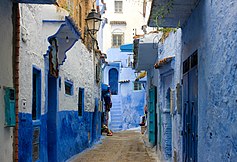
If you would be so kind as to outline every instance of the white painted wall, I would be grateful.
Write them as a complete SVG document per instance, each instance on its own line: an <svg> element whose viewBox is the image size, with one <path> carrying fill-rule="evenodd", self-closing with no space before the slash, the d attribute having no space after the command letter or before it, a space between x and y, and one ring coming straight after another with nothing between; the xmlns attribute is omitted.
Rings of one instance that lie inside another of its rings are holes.
<svg viewBox="0 0 237 162"><path fill-rule="evenodd" d="M60 68L60 75L62 79L61 83L61 91L59 91L59 104L61 109L59 110L72 110L73 107L76 111L77 110L78 98L78 93L79 87L84 88L85 98L85 111L90 111L90 112L94 111L94 99L96 96L94 86L94 72L93 67L92 54L88 52L88 51L82 42L79 40L70 51L67 52L67 58L64 64ZM65 86L64 82L66 78L67 81L67 79L72 81L74 86L74 94L73 96L65 95Z"/></svg>
<svg viewBox="0 0 237 162"><path fill-rule="evenodd" d="M19 88L20 86L19 103L19 112L28 113L32 113L32 73L33 65L40 69L41 69L41 77L42 75L41 85L42 89L41 94L41 113L44 114L45 112L44 107L45 109L45 95L42 95L45 93L44 66L44 60L43 55L47 52L42 48L44 43L45 38L43 36L41 16L42 9L42 5L37 5L21 4L20 7L21 24L20 57L20 81ZM22 103L25 99L27 105L23 108Z"/></svg>
<svg viewBox="0 0 237 162"><path fill-rule="evenodd" d="M32 65L34 65L41 69L42 79L41 85L42 89L41 104L42 108L41 112L42 114L46 113L45 106L45 82L44 59L43 55L47 52L49 44L47 40L49 36L53 35L57 32L59 28L62 23L58 22L51 23L49 22L41 22L44 20L64 20L64 17L68 15L68 12L53 5L37 5L21 4L21 47L20 54L21 52L20 63L20 101L25 98L27 102L25 111L20 107L20 112L31 113L32 97ZM77 110L78 98L78 87L85 88L85 111L94 111L94 97L98 94L94 87L94 74L92 58L92 54L88 52L88 51L80 39L66 54L67 58L63 65L60 66L59 76L61 77L61 90L59 90L59 111L68 110ZM65 79L73 81L74 89L74 96L69 96L65 94L65 88L64 83Z"/></svg>
<svg viewBox="0 0 237 162"><path fill-rule="evenodd" d="M0 37L1 41L0 46L0 58L1 56L0 63L0 116L0 145L1 143L0 150L0 160L1 162L12 161L13 159L13 128L6 128L4 127L5 119L5 110L4 97L5 93L3 89L4 86L9 87L13 87L13 83L12 54L13 43L12 42L13 33L12 18L12 2L8 0L1 0L0 3Z"/></svg>

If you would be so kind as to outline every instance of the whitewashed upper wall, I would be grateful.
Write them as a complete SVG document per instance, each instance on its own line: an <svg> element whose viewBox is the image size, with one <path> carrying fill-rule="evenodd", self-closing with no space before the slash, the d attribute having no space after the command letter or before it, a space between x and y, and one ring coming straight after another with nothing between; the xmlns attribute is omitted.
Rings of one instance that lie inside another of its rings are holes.
<svg viewBox="0 0 237 162"><path fill-rule="evenodd" d="M42 22L41 14L42 10L42 5L37 5L21 4L20 6L21 26L20 31L21 29L20 50L20 68L19 72L20 76L20 81L19 88L20 86L19 103L19 111L25 113L32 113L32 74L33 65L41 70L41 77L42 75L41 84L42 87L41 92L41 113L45 114L45 94L45 83L44 72L45 74L44 67L44 58L43 56L46 52L43 47L43 43L46 38L43 37ZM26 102L26 106L23 108L21 103L24 101Z"/></svg>
<svg viewBox="0 0 237 162"><path fill-rule="evenodd" d="M27 103L26 106L26 110L22 110L20 107L20 111L27 113L31 113L32 97L32 64L41 69L41 73L42 79L41 84L42 88L41 105L42 107L41 112L42 114L46 112L45 97L45 93L47 93L47 88L45 88L45 68L44 59L43 55L47 52L49 44L47 39L56 33L62 23L58 22L43 22L43 20L64 20L64 17L68 15L68 12L53 5L28 5L22 4L21 7L21 37L20 78L20 100L25 99ZM59 76L61 77L61 90L59 90L59 111L68 110L77 110L78 98L78 87L85 88L85 111L94 111L94 74L92 58L92 54L88 52L88 51L80 39L79 41L75 43L73 47L66 53L67 57L63 65L60 66ZM65 94L65 90L64 83L65 80L69 80L73 81L73 85L74 91L73 96L69 96Z"/></svg>
<svg viewBox="0 0 237 162"><path fill-rule="evenodd" d="M85 97L85 111L93 111L94 109L94 99L96 96L94 92L95 92L94 85L94 79L93 60L92 56L85 47L82 43L80 39L78 42L76 42L73 48L67 52L67 58L65 62L60 68L61 83L61 89L59 92L59 101L60 109L63 110L72 110L73 107L76 111L77 110L78 100L78 93L79 87L84 89ZM73 96L65 95L65 86L64 82L65 80L69 80L73 82L74 94Z"/></svg>
<svg viewBox="0 0 237 162"><path fill-rule="evenodd" d="M8 161L12 161L13 157L13 128L6 128L4 127L5 119L5 109L4 98L5 92L3 88L4 86L9 87L13 87L13 69L12 58L13 58L12 54L13 45L12 41L13 35L12 14L12 2L8 0L1 0L0 3L0 36L1 40L0 47L0 57L1 55L0 64L0 117L0 141L1 145L0 150L0 161L3 162Z"/></svg>

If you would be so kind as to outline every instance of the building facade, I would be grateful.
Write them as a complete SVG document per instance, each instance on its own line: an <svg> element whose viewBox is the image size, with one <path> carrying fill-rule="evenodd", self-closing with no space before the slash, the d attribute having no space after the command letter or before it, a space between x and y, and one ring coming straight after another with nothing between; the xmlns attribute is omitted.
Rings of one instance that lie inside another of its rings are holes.
<svg viewBox="0 0 237 162"><path fill-rule="evenodd" d="M18 80L19 76L18 71L19 59L18 61L19 51L19 12L18 3L23 3L46 4L52 4L56 2L55 0L38 0L34 1L30 0L22 0L8 1L4 0L0 2L1 14L0 37L2 38L2 42L0 47L1 51L1 56L2 58L0 62L1 66L0 93L1 106L0 112L1 116L0 123L1 130L0 137L0 142L2 145L0 151L0 161L11 161L18 160L18 127L19 129L18 120L18 104L19 84Z"/></svg>
<svg viewBox="0 0 237 162"><path fill-rule="evenodd" d="M101 113L99 109L100 95L100 79L96 81L96 68L100 61L99 57L95 55L91 48L88 49L81 38L82 34L74 21L75 18L69 17L70 13L61 7L45 5L21 5L21 32L20 53L25 53L20 56L20 89L19 102L20 106L19 113L19 161L63 161L91 146L96 141L100 138L101 132L100 127L101 117Z"/></svg>
<svg viewBox="0 0 237 162"><path fill-rule="evenodd" d="M164 1L160 2L155 0L152 4L150 17L148 22L149 26L156 26L158 21L160 27L174 27L181 26L181 44L177 43L178 51L173 47L175 38L169 41L171 35L166 39L167 43L160 50L167 51L171 46L176 54L174 64L174 59L168 59L159 61L154 65L159 69L159 73L163 71L169 71L170 67L167 64L174 65L174 71L177 71L177 76L175 73L170 75L156 76L162 78L157 84L161 83L161 88L158 107L160 109L165 106L167 98L172 98L173 93L163 95L167 92L162 90L168 83L175 90L173 99L171 101L169 107L172 108L168 114L171 115L172 123L169 129L171 141L168 146L169 154L166 154L166 148L162 142L161 149L163 153L163 158L167 160L178 161L236 161L236 152L233 140L237 137L233 127L235 124L236 113L233 109L236 104L234 97L236 94L236 68L235 64L236 46L236 23L233 19L237 13L234 9L237 5L235 1L230 1L223 3L220 0L215 2L202 0L198 1L191 1L188 6L186 1L181 1L170 8L169 1ZM161 17L158 12L164 9L169 11L167 15ZM160 137L166 135L161 133L156 136L159 144ZM157 123L159 129L159 120L158 119ZM184 6L181 10L179 6ZM157 115L157 119L161 116Z"/></svg>
<svg viewBox="0 0 237 162"><path fill-rule="evenodd" d="M112 94L112 98L111 119L111 127L112 131L116 131L125 130L132 128L138 127L140 122L140 117L144 115L145 97L145 90L146 80L145 78L139 81L136 81L136 77L135 70L132 69L132 57L133 51L132 43L128 45L121 45L120 49L116 48L108 50L107 57L108 63L105 67L103 71L104 75L104 84L110 85L110 89Z"/></svg>
<svg viewBox="0 0 237 162"><path fill-rule="evenodd" d="M135 82L136 78L135 70L132 69L133 51L132 41L134 36L139 35L144 33L141 27L145 25L144 12L145 1L141 0L135 1L115 0L111 1L111 0L105 1L107 8L107 12L103 16L105 23L102 31L107 31L101 34L103 42L100 42L100 45L103 52L107 54L107 62L103 71L103 82L109 85L112 93L112 101L113 105L111 109L111 115L112 123L111 121L112 130L117 131L132 128L139 126L140 118L144 114L145 98L145 80L139 82ZM132 6L134 7L127 7Z"/></svg>
<svg viewBox="0 0 237 162"><path fill-rule="evenodd" d="M177 146L173 144L172 140L172 136L174 133L173 128L180 128L176 126L176 122L180 117L180 112L178 113L174 99L175 95L178 94L176 87L178 86L180 79L180 70L181 30L177 29L168 32L160 31L152 32L134 40L135 51L134 56L135 60L134 64L136 70L140 71L144 70L147 71L146 101L148 104L148 130L147 132L149 141L152 146L156 146L158 155L162 160L171 160L173 147L177 150L181 150ZM178 143L181 141L176 138Z"/></svg>

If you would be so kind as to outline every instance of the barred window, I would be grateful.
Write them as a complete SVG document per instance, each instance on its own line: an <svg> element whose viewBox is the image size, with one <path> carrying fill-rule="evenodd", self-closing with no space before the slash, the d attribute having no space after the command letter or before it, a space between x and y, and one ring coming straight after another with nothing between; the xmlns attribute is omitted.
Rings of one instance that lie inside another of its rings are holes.
<svg viewBox="0 0 237 162"><path fill-rule="evenodd" d="M142 90L142 83L138 82L134 82L134 91Z"/></svg>

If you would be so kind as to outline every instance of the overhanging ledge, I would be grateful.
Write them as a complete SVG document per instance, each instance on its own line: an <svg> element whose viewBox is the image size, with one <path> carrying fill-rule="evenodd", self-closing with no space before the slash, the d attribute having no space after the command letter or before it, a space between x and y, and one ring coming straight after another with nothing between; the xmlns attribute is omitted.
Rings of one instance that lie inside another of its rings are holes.
<svg viewBox="0 0 237 162"><path fill-rule="evenodd" d="M76 42L80 38L81 34L79 31L71 18L66 16L65 19L65 23L64 23L61 25L56 33L48 38L48 41L50 44L49 48L48 46L47 56L52 49L52 39L56 39L57 47L57 52L58 64L61 65L62 65L66 58L66 52L71 49Z"/></svg>
<svg viewBox="0 0 237 162"><path fill-rule="evenodd" d="M148 21L148 26L153 27L157 27L157 25L156 20L157 20L159 27L174 27L183 26L183 25L187 20L190 16L192 12L196 7L198 4L200 0L153 0L152 3L150 14ZM170 14L165 14L163 19L161 13L165 12L163 11L168 11L169 13Z"/></svg>

